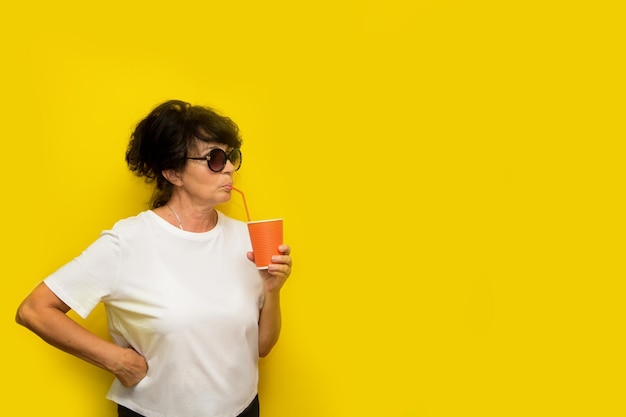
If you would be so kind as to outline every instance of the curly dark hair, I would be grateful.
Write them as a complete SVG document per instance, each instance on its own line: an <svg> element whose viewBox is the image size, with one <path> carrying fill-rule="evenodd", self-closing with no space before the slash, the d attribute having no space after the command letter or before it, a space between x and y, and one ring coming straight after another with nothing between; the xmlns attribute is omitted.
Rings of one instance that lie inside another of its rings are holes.
<svg viewBox="0 0 626 417"><path fill-rule="evenodd" d="M153 209L166 204L172 195L173 185L163 176L162 171L170 169L179 170L184 167L189 150L194 148L198 141L207 142L214 142L225 145L231 148L240 148L242 144L238 126L229 118L221 115L211 108L194 105L178 100L169 100L157 106L142 120L138 123L131 137L126 153L126 161L131 171L139 177L144 177L147 183L157 182L150 204Z"/></svg>

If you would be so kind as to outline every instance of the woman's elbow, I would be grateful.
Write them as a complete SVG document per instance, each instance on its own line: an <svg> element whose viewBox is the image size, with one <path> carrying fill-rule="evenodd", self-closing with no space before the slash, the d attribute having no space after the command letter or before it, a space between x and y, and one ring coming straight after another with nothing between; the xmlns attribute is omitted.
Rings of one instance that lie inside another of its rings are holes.
<svg viewBox="0 0 626 417"><path fill-rule="evenodd" d="M39 317L45 317L48 313L38 309L38 305L35 301L28 297L20 304L16 312L15 319L16 323L29 329L33 330L33 325L37 322Z"/></svg>
<svg viewBox="0 0 626 417"><path fill-rule="evenodd" d="M17 324L25 327L28 327L28 307L23 303L25 302L21 303L16 312L15 316L15 320Z"/></svg>
<svg viewBox="0 0 626 417"><path fill-rule="evenodd" d="M277 337L276 339L268 340L264 342L259 343L259 358L263 358L269 355L273 348L276 344L278 340Z"/></svg>

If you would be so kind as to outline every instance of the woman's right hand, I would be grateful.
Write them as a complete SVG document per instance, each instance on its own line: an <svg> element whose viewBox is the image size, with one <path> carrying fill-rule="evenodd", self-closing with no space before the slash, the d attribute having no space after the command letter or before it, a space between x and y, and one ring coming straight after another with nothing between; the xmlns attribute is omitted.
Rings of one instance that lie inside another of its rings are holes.
<svg viewBox="0 0 626 417"><path fill-rule="evenodd" d="M133 349L131 348L121 348L120 356L118 361L119 367L118 369L112 370L113 373L124 387L132 387L138 383L146 376L148 369L148 365L146 359Z"/></svg>

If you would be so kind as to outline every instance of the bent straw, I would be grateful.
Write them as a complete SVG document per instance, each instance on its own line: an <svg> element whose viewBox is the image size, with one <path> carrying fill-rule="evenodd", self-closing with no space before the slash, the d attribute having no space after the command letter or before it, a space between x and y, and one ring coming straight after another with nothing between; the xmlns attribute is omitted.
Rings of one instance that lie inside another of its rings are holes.
<svg viewBox="0 0 626 417"><path fill-rule="evenodd" d="M240 194L242 198L248 222L252 221L251 220L246 202L245 196L243 192L240 190L234 187L232 187L232 189Z"/></svg>

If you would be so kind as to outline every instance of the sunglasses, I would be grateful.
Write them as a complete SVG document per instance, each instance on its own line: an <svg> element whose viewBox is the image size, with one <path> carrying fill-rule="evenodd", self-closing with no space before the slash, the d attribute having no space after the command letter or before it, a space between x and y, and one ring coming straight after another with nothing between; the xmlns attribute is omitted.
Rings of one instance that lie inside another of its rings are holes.
<svg viewBox="0 0 626 417"><path fill-rule="evenodd" d="M185 159L198 160L206 160L210 170L214 172L221 172L225 168L227 161L230 161L236 172L241 167L242 159L241 149L235 148L228 153L219 148L214 148L204 157L188 157Z"/></svg>

